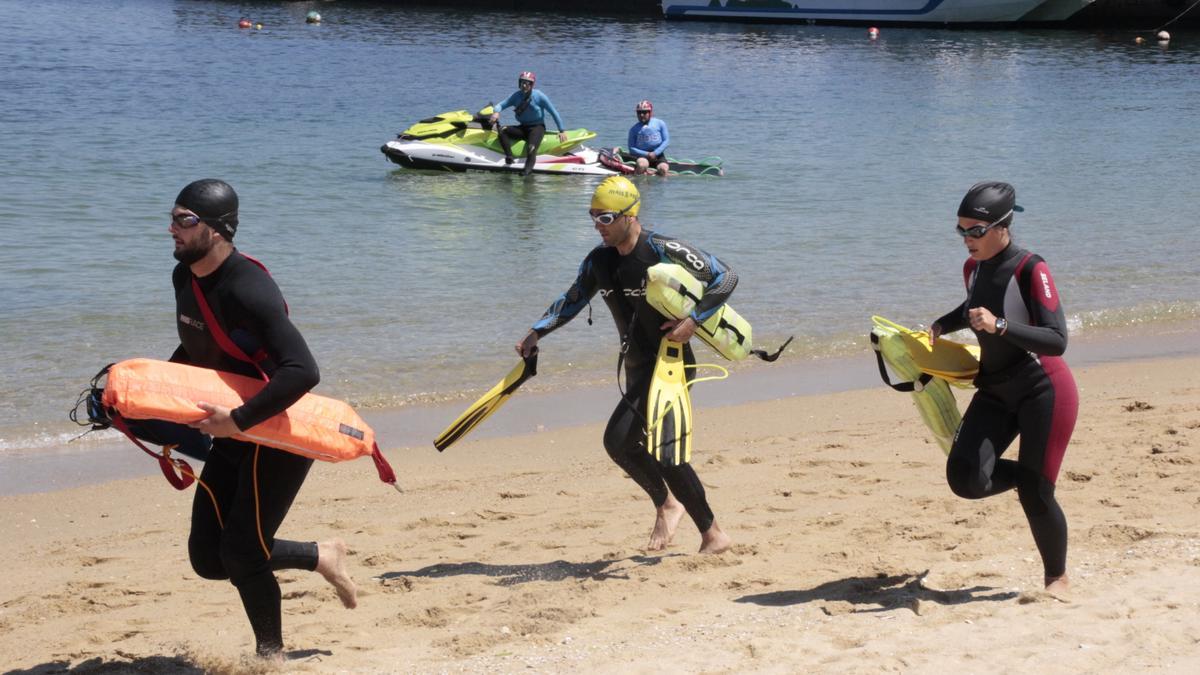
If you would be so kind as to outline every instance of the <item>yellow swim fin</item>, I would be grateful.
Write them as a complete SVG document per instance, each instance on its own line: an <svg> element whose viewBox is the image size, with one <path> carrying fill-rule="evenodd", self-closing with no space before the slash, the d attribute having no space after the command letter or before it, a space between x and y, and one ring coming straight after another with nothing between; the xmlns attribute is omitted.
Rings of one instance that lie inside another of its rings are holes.
<svg viewBox="0 0 1200 675"><path fill-rule="evenodd" d="M530 356L526 357L513 368L503 380L498 383L465 411L434 440L434 444L438 451L443 451L467 434L503 405L524 382L536 374L537 356L536 352Z"/></svg>
<svg viewBox="0 0 1200 675"><path fill-rule="evenodd" d="M954 396L946 379L940 376L925 372L918 366L916 355L930 350L920 346L916 332L881 317L874 316L870 338L875 351L881 377L886 384L896 390L911 393L922 420L929 429L944 452L949 453L961 419L961 414ZM888 367L903 381L893 384L888 375ZM938 339L938 345L949 341Z"/></svg>
<svg viewBox="0 0 1200 675"><path fill-rule="evenodd" d="M692 422L692 409L685 370L683 344L662 338L646 404L647 438L647 449L662 465L673 466L690 462Z"/></svg>

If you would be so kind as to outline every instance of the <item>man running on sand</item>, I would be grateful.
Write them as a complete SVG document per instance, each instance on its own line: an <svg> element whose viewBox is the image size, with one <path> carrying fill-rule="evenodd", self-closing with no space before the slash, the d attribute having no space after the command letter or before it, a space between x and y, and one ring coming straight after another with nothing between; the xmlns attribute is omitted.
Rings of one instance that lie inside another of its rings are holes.
<svg viewBox="0 0 1200 675"><path fill-rule="evenodd" d="M214 438L211 453L201 473L192 509L192 524L187 548L194 571L204 579L229 580L237 588L256 639L257 655L282 661L281 593L275 570L300 569L319 572L335 589L344 607L356 608L356 587L345 571L346 546L340 538L321 542L300 542L274 538L314 460L280 450L229 438L287 409L319 382L319 370L301 334L291 322L280 290L265 269L237 251L231 243L238 225L238 198L232 187L220 180L205 179L186 185L174 202L169 229L174 241L174 256L179 262L173 273L180 344L171 361L269 380L261 392L235 409L197 402L210 416L191 425Z"/></svg>
<svg viewBox="0 0 1200 675"><path fill-rule="evenodd" d="M686 463L675 466L661 465L646 449L645 405L662 337L684 344L685 363L696 363L687 343L698 325L719 309L738 283L735 273L715 257L681 241L644 229L638 218L640 194L627 178L613 175L595 189L589 214L603 242L587 255L572 286L554 302L515 348L524 358L535 352L539 339L573 319L599 292L610 310L623 341L626 394L611 416L604 434L604 445L611 458L649 495L657 511L647 550L663 551L671 541L683 515L688 513L702 536L700 553L722 553L733 544L718 525L706 499L704 488L693 467ZM679 321L666 320L645 301L646 269L661 262L679 264L708 287L692 316Z"/></svg>

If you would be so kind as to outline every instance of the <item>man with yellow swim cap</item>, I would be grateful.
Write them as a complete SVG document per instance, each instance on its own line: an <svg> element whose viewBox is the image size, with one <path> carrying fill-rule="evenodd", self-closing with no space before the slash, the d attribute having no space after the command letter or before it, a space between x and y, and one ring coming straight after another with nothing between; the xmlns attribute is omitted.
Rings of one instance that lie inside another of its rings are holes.
<svg viewBox="0 0 1200 675"><path fill-rule="evenodd" d="M661 340L665 337L684 344L684 362L696 363L688 342L698 325L720 309L735 288L738 276L723 262L693 245L643 228L639 218L641 199L637 187L624 176L611 176L599 184L592 197L588 215L603 241L584 258L575 281L547 310L515 347L524 358L535 352L539 339L573 319L598 292L609 308L622 339L623 365L627 387L606 428L603 441L609 455L650 497L657 512L647 550L660 551L668 546L683 515L689 514L702 536L700 553L720 553L731 547L731 538L720 529L706 499L705 490L693 467L686 463L670 466L658 462L646 449L646 421L643 414ZM679 265L705 284L705 290L692 315L681 320L665 319L645 301L646 269L663 262Z"/></svg>

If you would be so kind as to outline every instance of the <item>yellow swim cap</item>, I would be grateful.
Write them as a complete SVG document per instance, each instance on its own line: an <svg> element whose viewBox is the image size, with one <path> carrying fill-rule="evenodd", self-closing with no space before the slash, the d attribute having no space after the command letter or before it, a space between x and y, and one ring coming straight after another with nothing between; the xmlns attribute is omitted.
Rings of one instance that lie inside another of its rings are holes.
<svg viewBox="0 0 1200 675"><path fill-rule="evenodd" d="M616 175L608 177L598 185L592 197L590 208L621 213L632 216L636 216L640 208L640 195L635 185L629 180L623 176Z"/></svg>

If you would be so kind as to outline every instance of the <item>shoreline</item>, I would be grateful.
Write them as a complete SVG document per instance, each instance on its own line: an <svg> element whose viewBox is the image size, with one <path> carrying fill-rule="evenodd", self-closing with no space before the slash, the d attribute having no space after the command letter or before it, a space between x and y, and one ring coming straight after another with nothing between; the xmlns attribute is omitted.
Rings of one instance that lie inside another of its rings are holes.
<svg viewBox="0 0 1200 675"><path fill-rule="evenodd" d="M979 654L994 654L1053 673L1145 671L1193 672L1200 664L1193 619L1200 608L1200 488L1195 479L1200 443L1200 356L1123 360L1074 367L1081 394L1080 416L1056 489L1070 525L1071 600L1061 601L1043 593L1039 559L1015 493L978 501L957 499L945 485L944 456L920 422L908 396L879 387L709 407L697 420L696 467L720 524L735 544L720 556L696 555L700 535L686 518L665 553L644 550L655 510L599 447L603 421L489 439L470 437L441 455L426 447L392 459L406 491L400 496L377 482L369 461L322 466L311 474L279 534L294 539L344 537L350 547L349 571L359 586L359 608L346 612L318 574L280 571L288 672L721 672L971 672L980 669ZM146 672L246 672L254 641L229 584L198 579L188 566L186 546L191 495L171 490L156 476L46 493L0 497L0 536L19 543L0 552L10 578L0 591L0 650L9 668L38 672L76 668Z"/></svg>
<svg viewBox="0 0 1200 675"><path fill-rule="evenodd" d="M158 475L158 465L113 431L113 438L76 447L63 444L50 448L12 450L0 454L0 496L50 492L129 478ZM741 404L882 388L873 356L868 353L858 358L825 358L793 363L760 364L712 387L699 387L692 393L696 409L724 408ZM522 392L468 436L466 441L493 440L605 422L620 395L612 383L561 390ZM1147 338L1132 327L1073 340L1066 358L1072 369L1132 361L1153 361L1200 356L1200 324L1187 322L1170 331L1156 331ZM393 465L403 465L405 456L432 450L432 439L490 384L463 398L431 404L359 411L376 432L380 446Z"/></svg>

